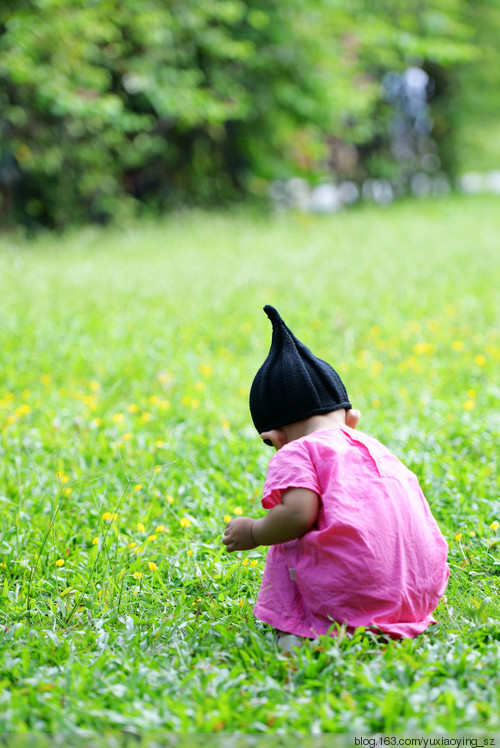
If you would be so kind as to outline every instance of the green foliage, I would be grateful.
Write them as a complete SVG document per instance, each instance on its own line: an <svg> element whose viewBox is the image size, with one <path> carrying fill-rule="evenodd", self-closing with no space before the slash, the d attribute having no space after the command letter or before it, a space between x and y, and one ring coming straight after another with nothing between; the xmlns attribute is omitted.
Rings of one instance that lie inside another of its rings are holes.
<svg viewBox="0 0 500 748"><path fill-rule="evenodd" d="M468 3L467 11L474 33L473 41L480 51L478 59L472 64L460 66L457 72L456 82L460 90L460 108L455 111L456 124L454 129L457 150L463 170L472 170L487 171L500 168L500 134L498 124L500 117L500 68L497 57L498 51L498 34L500 27L500 4L495 0L481 0L474 3Z"/></svg>
<svg viewBox="0 0 500 748"><path fill-rule="evenodd" d="M267 8L238 0L186 1L163 4L156 0L94 3L69 0L40 2L23 13L14 12L6 17L1 72L6 120L12 128L11 148L40 200L31 208L45 211L58 226L66 223L68 210L83 218L105 216L116 209L116 199L130 194L140 200L151 191L162 207L171 195L212 199L227 196L242 182L248 164L246 135L253 129L254 138L263 138L259 148L270 156L279 148L280 138L301 120L309 120L314 109L314 92L307 80L307 56L301 51L300 36L289 18L297 8L276 3ZM271 118L278 132L267 144ZM134 207L125 199L125 211ZM237 129L244 122L246 130Z"/></svg>
<svg viewBox="0 0 500 748"><path fill-rule="evenodd" d="M1 301L0 454L1 729L5 732L137 731L143 733L278 733L473 732L499 730L500 697L498 678L500 599L499 592L498 363L500 355L497 246L500 221L496 199L400 204L389 212L367 208L326 219L189 213L128 231L85 229L58 239L45 235L29 246L9 235L0 256ZM302 340L341 371L354 405L363 411L362 428L385 441L417 474L450 547L451 580L437 614L439 625L413 641L386 643L364 633L312 642L293 660L278 653L270 630L251 616L266 549L228 555L220 544L226 515L259 515L261 491L270 450L261 444L249 419L247 389L269 346L269 327L261 306L274 303Z"/></svg>
<svg viewBox="0 0 500 748"><path fill-rule="evenodd" d="M263 194L268 179L294 174L319 172L328 154L324 139L328 135L361 145L383 133L388 113L381 100L380 80L385 72L421 60L447 67L475 56L468 25L462 20L464 0L441 0L431 3L389 0L381 5L361 0L331 3L324 0L262 3L258 0L144 0L139 4L133 0L32 0L5 4L0 11L0 103L3 118L1 144L4 214L60 227L72 221L122 219L135 213L144 202L160 210L175 201L194 200L209 203L243 193Z"/></svg>

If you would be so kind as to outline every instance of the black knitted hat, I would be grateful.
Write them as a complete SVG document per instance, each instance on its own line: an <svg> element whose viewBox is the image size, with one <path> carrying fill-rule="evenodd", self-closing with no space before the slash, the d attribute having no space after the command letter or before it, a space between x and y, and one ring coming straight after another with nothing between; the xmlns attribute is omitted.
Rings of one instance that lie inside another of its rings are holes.
<svg viewBox="0 0 500 748"><path fill-rule="evenodd" d="M322 414L343 408L351 409L346 389L337 372L326 362L314 356L310 350L297 339L281 318L277 310L269 305L265 305L264 310L273 324L271 348L265 361L258 371L252 383L250 394L250 410L254 425L259 433L282 427L317 414Z"/></svg>

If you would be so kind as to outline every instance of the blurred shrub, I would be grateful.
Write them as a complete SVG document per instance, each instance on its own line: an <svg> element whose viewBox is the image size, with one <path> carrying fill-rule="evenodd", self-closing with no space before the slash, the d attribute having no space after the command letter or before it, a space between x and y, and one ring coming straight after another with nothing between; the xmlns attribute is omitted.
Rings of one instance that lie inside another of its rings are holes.
<svg viewBox="0 0 500 748"><path fill-rule="evenodd" d="M3 217L61 227L73 221L123 219L145 204L159 211L178 201L217 202L245 193L262 194L269 179L325 169L331 150L328 138L357 145L382 143L389 111L379 84L388 70L402 70L410 61L427 61L443 69L474 56L469 26L461 21L464 0L386 0L376 4L369 0L270 0L4 0L0 9L0 108L2 113L0 167Z"/></svg>
<svg viewBox="0 0 500 748"><path fill-rule="evenodd" d="M460 156L460 164L463 170L483 170L500 169L500 71L498 42L500 30L500 0L471 0L467 5L467 16L469 24L474 30L473 42L481 49L481 56L472 64L460 66L455 77L455 84L459 89L460 107L454 108L454 145Z"/></svg>

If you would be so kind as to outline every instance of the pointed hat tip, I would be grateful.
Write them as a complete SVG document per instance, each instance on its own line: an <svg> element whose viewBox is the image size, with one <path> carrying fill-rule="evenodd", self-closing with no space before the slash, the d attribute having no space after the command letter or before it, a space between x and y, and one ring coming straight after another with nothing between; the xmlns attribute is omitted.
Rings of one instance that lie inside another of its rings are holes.
<svg viewBox="0 0 500 748"><path fill-rule="evenodd" d="M284 323L279 313L274 307L270 305L265 305L264 310L274 326L280 323Z"/></svg>

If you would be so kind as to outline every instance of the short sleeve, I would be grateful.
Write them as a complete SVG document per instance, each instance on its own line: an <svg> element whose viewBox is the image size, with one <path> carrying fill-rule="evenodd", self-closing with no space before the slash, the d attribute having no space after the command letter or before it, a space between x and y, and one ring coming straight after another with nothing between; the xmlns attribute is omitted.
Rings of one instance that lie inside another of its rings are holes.
<svg viewBox="0 0 500 748"><path fill-rule="evenodd" d="M280 503L283 492L289 488L305 488L320 494L318 478L314 465L306 445L297 440L284 446L271 458L264 487L264 495L261 503L264 508L269 509Z"/></svg>

